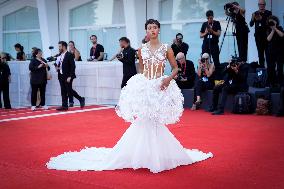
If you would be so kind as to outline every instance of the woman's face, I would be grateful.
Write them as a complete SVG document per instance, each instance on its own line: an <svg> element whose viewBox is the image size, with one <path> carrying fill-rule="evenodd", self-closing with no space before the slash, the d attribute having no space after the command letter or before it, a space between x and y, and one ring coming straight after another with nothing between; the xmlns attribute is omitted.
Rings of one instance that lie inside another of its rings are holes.
<svg viewBox="0 0 284 189"><path fill-rule="evenodd" d="M150 39L154 39L157 38L160 30L161 29L157 26L159 25L153 24L148 24L147 27L147 31L146 29L147 35L148 37L149 35Z"/></svg>
<svg viewBox="0 0 284 189"><path fill-rule="evenodd" d="M18 53L20 50L20 49L16 47L15 48L15 49Z"/></svg>
<svg viewBox="0 0 284 189"><path fill-rule="evenodd" d="M69 46L69 50L73 50L74 48L74 47L73 43L69 43L68 46Z"/></svg>
<svg viewBox="0 0 284 189"><path fill-rule="evenodd" d="M42 52L40 50L36 56L37 58L41 58L42 56Z"/></svg>

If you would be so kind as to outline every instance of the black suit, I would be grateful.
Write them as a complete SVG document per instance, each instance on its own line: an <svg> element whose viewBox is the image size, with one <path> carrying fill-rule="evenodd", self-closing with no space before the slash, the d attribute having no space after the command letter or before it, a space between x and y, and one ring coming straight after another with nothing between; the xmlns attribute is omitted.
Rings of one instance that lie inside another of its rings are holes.
<svg viewBox="0 0 284 189"><path fill-rule="evenodd" d="M137 73L135 62L135 57L136 53L135 49L134 49L129 46L123 49L125 50L122 51L123 57L121 59L117 59L123 63L123 77L121 87L122 89L125 85L126 86L128 80Z"/></svg>
<svg viewBox="0 0 284 189"><path fill-rule="evenodd" d="M248 72L248 68L247 64L244 64L240 65L238 73L237 73L230 68L229 68L225 71L225 75L224 80L225 80L224 84L218 85L215 86L213 90L213 98L212 103L213 101L212 107L215 111L218 107L219 110L224 111L224 109L228 94L236 94L239 92L247 92L248 90L247 78ZM218 105L219 94L221 94L221 100Z"/></svg>
<svg viewBox="0 0 284 189"><path fill-rule="evenodd" d="M4 106L6 109L10 109L11 107L9 96L9 77L11 74L10 69L7 63L0 63L0 108L2 108L1 95L2 91L3 93Z"/></svg>
<svg viewBox="0 0 284 189"><path fill-rule="evenodd" d="M60 83L62 100L62 107L68 108L68 96L73 96L79 100L80 102L82 99L82 98L76 91L72 89L72 83L74 78L76 78L75 72L75 68L76 68L74 59L73 55L69 52L67 51L63 59L62 63L58 63L63 65L61 67L62 71L58 71L58 79ZM67 79L69 77L71 77L71 80L68 84Z"/></svg>

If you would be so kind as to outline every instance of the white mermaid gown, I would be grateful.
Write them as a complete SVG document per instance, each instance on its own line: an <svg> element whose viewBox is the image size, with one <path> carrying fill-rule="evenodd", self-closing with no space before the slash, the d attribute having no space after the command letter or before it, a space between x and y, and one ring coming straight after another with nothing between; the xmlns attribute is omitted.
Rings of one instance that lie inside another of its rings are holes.
<svg viewBox="0 0 284 189"><path fill-rule="evenodd" d="M146 44L142 46L141 53L144 66L144 74L138 74L134 76L127 82L127 86L122 89L119 101L116 110L117 114L126 121L132 123L117 143L113 148L98 148L94 147L82 149L80 152L66 152L56 157L52 157L46 165L48 169L64 170L71 171L84 170L82 171L91 170L98 171L130 168L134 169L145 168L149 169L151 172L156 173L183 165L187 165L204 160L213 156L212 152L204 153L198 150L193 150L185 149L169 130L165 125L178 122L183 110L183 97L180 90L173 79L167 89L163 91L160 90L161 81L165 76L157 78L157 74L163 73L163 70L157 70L159 64L165 65L166 57L167 45L163 44L158 50L152 53Z"/></svg>

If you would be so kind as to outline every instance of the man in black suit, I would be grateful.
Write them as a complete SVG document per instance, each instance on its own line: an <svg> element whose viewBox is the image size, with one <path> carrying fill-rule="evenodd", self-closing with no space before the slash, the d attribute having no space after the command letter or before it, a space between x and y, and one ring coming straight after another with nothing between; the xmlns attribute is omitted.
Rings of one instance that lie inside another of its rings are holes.
<svg viewBox="0 0 284 189"><path fill-rule="evenodd" d="M122 88L125 86L126 86L128 80L137 73L135 62L135 58L136 52L130 45L130 41L128 38L124 37L123 37L119 39L120 45L120 46L122 49L122 51L116 55L116 58L123 63L123 77L121 85L121 89Z"/></svg>
<svg viewBox="0 0 284 189"><path fill-rule="evenodd" d="M226 101L228 94L236 94L239 92L247 92L248 90L247 78L248 72L248 67L247 65L243 63L241 59L237 59L235 60L231 60L231 61L227 67L224 74L224 82L218 85L215 85L213 92L212 104L210 108L209 107L209 112L214 112L211 114L216 115L220 115L224 114L224 109L226 102ZM221 101L218 100L221 93Z"/></svg>
<svg viewBox="0 0 284 189"><path fill-rule="evenodd" d="M57 58L55 66L58 73L58 79L60 84L61 90L62 102L62 106L56 109L59 111L63 111L68 110L68 96L73 96L77 99L78 99L80 103L80 107L83 108L85 105L85 98L80 96L76 91L72 89L72 85L73 79L77 78L76 77L75 72L75 68L76 68L74 59L73 55L69 52L67 50L67 44L65 41L61 41L58 43L59 51L60 55Z"/></svg>

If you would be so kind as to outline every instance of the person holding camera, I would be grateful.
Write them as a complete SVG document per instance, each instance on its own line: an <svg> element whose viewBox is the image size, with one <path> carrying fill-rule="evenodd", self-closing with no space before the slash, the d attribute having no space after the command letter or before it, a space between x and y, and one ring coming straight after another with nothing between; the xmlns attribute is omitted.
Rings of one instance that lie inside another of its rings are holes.
<svg viewBox="0 0 284 189"><path fill-rule="evenodd" d="M90 39L93 45L90 50L90 59L89 57L88 61L103 61L104 57L104 47L100 44L97 43L97 37L96 35L92 35L91 34Z"/></svg>
<svg viewBox="0 0 284 189"><path fill-rule="evenodd" d="M7 62L7 54L5 53L1 53L0 56L0 108L2 108L2 103L1 94L3 93L4 108L7 109L11 109L11 107L9 95L9 84L11 81L11 74L9 66Z"/></svg>
<svg viewBox="0 0 284 189"><path fill-rule="evenodd" d="M279 24L279 19L275 16L270 16L268 19L268 23L269 27L267 39L268 43L268 47L269 61L267 65L268 75L268 82L273 88L276 84L278 87L281 83L282 85L283 77L283 71L284 55L283 51L284 47L284 33L283 29ZM275 68L277 66L277 70L275 73Z"/></svg>
<svg viewBox="0 0 284 189"><path fill-rule="evenodd" d="M220 65L219 54L219 47L218 42L219 44L219 38L221 34L221 26L219 21L214 20L214 14L212 10L208 10L206 13L207 20L208 21L203 23L200 32L200 38L203 38L202 51L202 55L203 53L207 53L211 56L210 57L212 56L214 64L216 67Z"/></svg>
<svg viewBox="0 0 284 189"><path fill-rule="evenodd" d="M176 55L176 59L178 67L178 73L176 77L175 76L175 80L180 89L188 89L193 88L196 75L194 65L192 61L188 60L186 60L184 53L180 52Z"/></svg>
<svg viewBox="0 0 284 189"><path fill-rule="evenodd" d="M247 61L248 47L248 37L249 29L245 19L245 9L241 8L238 2L234 2L232 3L231 4L232 8L232 12L231 16L233 16L233 21L235 25L236 33L235 32L238 47L239 57L240 61L246 62Z"/></svg>
<svg viewBox="0 0 284 189"><path fill-rule="evenodd" d="M176 40L175 38L173 45L172 43L171 47L174 53L175 58L179 52L182 52L186 58L186 56L189 48L189 45L187 43L183 42L183 35L181 33L177 33L179 34L176 34Z"/></svg>
<svg viewBox="0 0 284 189"><path fill-rule="evenodd" d="M45 103L45 96L47 80L47 72L50 68L48 65L46 60L42 57L42 53L41 49L35 49L33 53L33 58L30 62L29 66L30 74L30 81L32 90L31 95L31 109L33 112L36 108L37 97L38 89L40 92L40 106L45 110L49 109L48 108Z"/></svg>
<svg viewBox="0 0 284 189"><path fill-rule="evenodd" d="M268 10L266 10L266 4L265 0L259 0L258 3L259 10L255 11L252 15L252 17L250 22L250 26L251 28L254 24L255 26L255 35L254 33L256 45L258 53L259 60L259 64L263 69L265 66L265 62L264 53L265 55L267 60L268 53L267 50L267 41L266 39L267 35L267 31L269 28L267 24L267 21L268 17L272 15L272 12Z"/></svg>
<svg viewBox="0 0 284 189"><path fill-rule="evenodd" d="M213 91L213 95L212 104L208 111L213 113L211 114L216 115L220 115L224 114L224 109L226 102L228 94L236 94L239 92L246 92L248 89L247 78L248 72L248 68L243 62L241 59L237 58L238 59L232 59L227 67L227 68L224 74L224 82L218 84L214 87ZM219 101L219 96L221 93L221 101Z"/></svg>
<svg viewBox="0 0 284 189"><path fill-rule="evenodd" d="M56 69L58 73L58 79L60 84L61 90L62 102L62 106L56 109L59 111L64 111L68 110L68 96L73 96L77 99L78 99L80 103L80 107L83 108L85 105L85 98L80 96L72 87L73 80L76 78L75 71L76 66L75 65L74 57L71 53L67 51L67 44L65 41L61 41L58 43L59 51L60 55L58 56L55 64L54 64Z"/></svg>
<svg viewBox="0 0 284 189"><path fill-rule="evenodd" d="M214 85L214 81L213 74L215 70L215 66L214 63L210 63L209 58L210 58L208 53L204 53L199 61L198 70L197 68L198 81L195 86L194 93L194 102L192 107L191 110L195 110L199 109L202 102L201 97L201 93L204 91L208 90L213 89Z"/></svg>
<svg viewBox="0 0 284 189"><path fill-rule="evenodd" d="M121 85L121 88L125 87L127 83L128 80L133 76L137 74L136 66L135 62L136 58L136 50L131 47L130 44L130 40L126 37L121 37L119 40L120 45L121 49L116 55L115 58L116 58L123 63L123 77Z"/></svg>

